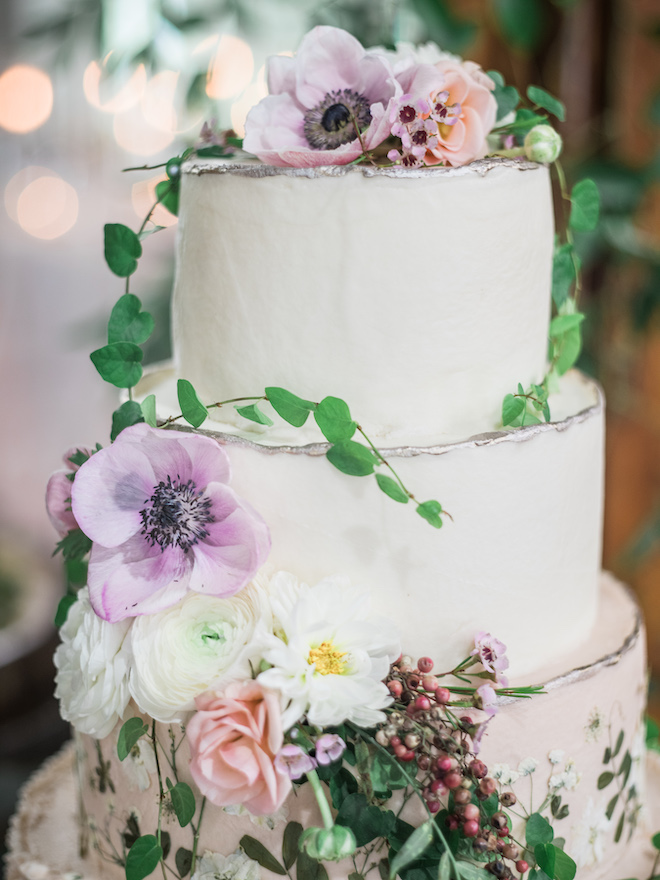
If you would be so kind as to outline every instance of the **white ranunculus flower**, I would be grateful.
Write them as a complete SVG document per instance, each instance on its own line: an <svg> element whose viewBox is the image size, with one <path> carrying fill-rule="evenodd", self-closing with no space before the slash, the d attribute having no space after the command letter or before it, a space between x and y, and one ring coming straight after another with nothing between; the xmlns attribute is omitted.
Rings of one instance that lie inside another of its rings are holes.
<svg viewBox="0 0 660 880"><path fill-rule="evenodd" d="M239 849L227 856L207 850L199 860L191 880L261 880L261 872L259 864L250 858Z"/></svg>
<svg viewBox="0 0 660 880"><path fill-rule="evenodd" d="M392 663L400 654L400 640L396 626L389 620L371 612L369 595L352 587L346 578L337 576L325 579L313 587L301 583L291 574L280 572L271 579L270 588L275 634L262 632L263 658L273 666L258 677L260 684L281 693L283 700L283 726L286 731L305 714L311 724L322 727L338 724L347 719L368 728L386 719L382 710L392 702L389 692L383 681Z"/></svg>
<svg viewBox="0 0 660 880"><path fill-rule="evenodd" d="M57 670L55 695L59 699L61 715L79 731L100 739L107 737L124 714L130 698L128 683L130 657L127 635L131 627L131 620L110 623L98 617L90 605L88 592L85 587L78 594L76 602L70 607L67 618L60 631L62 642L55 651L54 662Z"/></svg>
<svg viewBox="0 0 660 880"><path fill-rule="evenodd" d="M161 722L183 721L187 712L194 710L194 698L212 687L220 687L232 680L252 677L251 661L259 662L260 657L253 636L257 622L271 629L271 618L267 595L263 588L252 582L234 596L222 598L191 592L178 604L159 613L135 618L130 639L133 657L129 683L131 695L141 710Z"/></svg>

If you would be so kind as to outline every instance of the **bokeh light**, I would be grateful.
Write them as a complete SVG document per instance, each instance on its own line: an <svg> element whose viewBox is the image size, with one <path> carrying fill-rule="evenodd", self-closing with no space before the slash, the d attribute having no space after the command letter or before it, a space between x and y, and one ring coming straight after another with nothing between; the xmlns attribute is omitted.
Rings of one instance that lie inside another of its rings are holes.
<svg viewBox="0 0 660 880"><path fill-rule="evenodd" d="M116 114L113 124L114 137L118 145L123 149L132 154L143 157L150 157L160 152L172 144L175 136L173 131L164 131L155 128L147 122L139 106L135 106L126 111Z"/></svg>
<svg viewBox="0 0 660 880"><path fill-rule="evenodd" d="M104 68L108 55L101 66L97 61L92 61L87 67L83 75L83 90L87 100L93 107L107 113L117 113L127 111L138 102L144 93L147 81L146 69L142 63L133 72L130 77L117 91L112 97L102 101L101 92L101 85L104 75Z"/></svg>
<svg viewBox="0 0 660 880"><path fill-rule="evenodd" d="M151 209L156 200L156 194L155 189L158 182L167 178L165 173L151 178L139 181L133 184L131 193L132 205L137 217L142 221ZM177 218L159 203L151 218L156 225L168 227L177 223Z"/></svg>
<svg viewBox="0 0 660 880"><path fill-rule="evenodd" d="M10 216L15 215L15 220L24 231L36 238L50 240L60 237L73 227L78 217L78 198L75 189L52 171L37 177L22 188L15 202L15 211L10 212ZM7 202L7 190L4 196ZM12 184L13 178L7 188Z"/></svg>
<svg viewBox="0 0 660 880"><path fill-rule="evenodd" d="M53 103L53 90L50 78L44 71L29 65L17 64L4 71L0 77L0 126L11 132L23 134L35 130L45 123L52 111Z"/></svg>
<svg viewBox="0 0 660 880"><path fill-rule="evenodd" d="M243 137L245 133L245 120L248 114L249 110L268 94L267 84L263 81L250 84L245 90L239 99L232 104L231 109L231 121L232 127L239 137Z"/></svg>
<svg viewBox="0 0 660 880"><path fill-rule="evenodd" d="M254 58L250 46L241 38L224 34L220 39L215 53L209 65L207 75L206 92L209 97L215 99L225 99L237 96L247 87L251 80L254 70Z"/></svg>
<svg viewBox="0 0 660 880"><path fill-rule="evenodd" d="M151 126L159 131L171 133L177 129L177 118L174 104L177 85L179 77L179 73L169 70L164 70L153 76L149 81L144 91L140 104L145 121Z"/></svg>

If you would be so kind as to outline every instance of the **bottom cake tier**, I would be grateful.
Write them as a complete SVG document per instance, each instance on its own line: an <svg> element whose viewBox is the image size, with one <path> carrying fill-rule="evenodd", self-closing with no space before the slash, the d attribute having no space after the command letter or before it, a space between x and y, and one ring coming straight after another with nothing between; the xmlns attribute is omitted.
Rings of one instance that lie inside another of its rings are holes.
<svg viewBox="0 0 660 880"><path fill-rule="evenodd" d="M565 839L565 849L577 863L579 880L615 880L634 877L644 880L651 872L650 834L660 827L660 765L653 754L646 789L644 718L646 687L645 639L639 609L627 589L604 574L598 622L589 641L548 673L544 694L504 704L489 725L479 754L502 790L516 793L516 805L510 810L515 838L524 839L526 817L533 812L551 817L556 836ZM77 783L72 786L73 750L45 771L40 786L36 782L29 788L12 830L9 880L41 880L70 872L116 880L123 878L127 847L141 834L155 833L160 809L161 827L167 834L167 865L173 876L184 877L190 872L189 854L196 851L198 880L206 873L219 877L270 878L277 874L246 860L226 862L246 834L257 840L280 861L287 823L298 822L305 828L321 822L309 784L301 785L276 815L256 818L240 808L219 808L207 802L203 814L181 829L167 793L162 798L158 780L171 775L195 788L189 772L188 743L180 725L156 725L162 765L157 767L153 749L145 736L122 763L117 756L118 728L101 742L82 735L76 747ZM330 878L345 878L357 870L363 877L381 856L376 855L366 864L324 862ZM413 824L424 818L408 803L402 817ZM163 756L170 751L175 768ZM48 834L53 836L53 849L48 848ZM77 854L79 846L85 854L82 862Z"/></svg>

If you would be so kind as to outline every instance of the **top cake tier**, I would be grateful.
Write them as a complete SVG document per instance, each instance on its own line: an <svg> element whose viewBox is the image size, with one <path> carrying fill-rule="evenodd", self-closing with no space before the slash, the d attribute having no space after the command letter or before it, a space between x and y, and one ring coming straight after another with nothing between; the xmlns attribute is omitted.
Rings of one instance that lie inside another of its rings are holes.
<svg viewBox="0 0 660 880"><path fill-rule="evenodd" d="M177 274L174 295L173 336L179 376L191 380L204 402L262 393L265 386L278 385L315 402L328 394L344 398L367 431L387 442L440 442L489 430L498 425L504 394L542 379L546 360L554 225L548 168L512 160L483 160L461 168L385 169L351 166L295 169L199 160L184 165L181 195Z"/></svg>

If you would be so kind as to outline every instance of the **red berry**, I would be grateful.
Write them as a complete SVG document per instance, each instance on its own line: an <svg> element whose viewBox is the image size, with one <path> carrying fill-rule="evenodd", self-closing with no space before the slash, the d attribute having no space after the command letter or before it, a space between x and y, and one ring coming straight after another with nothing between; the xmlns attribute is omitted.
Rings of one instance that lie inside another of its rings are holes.
<svg viewBox="0 0 660 880"><path fill-rule="evenodd" d="M524 860L520 860L516 862L516 870L522 874L526 873L529 869L528 863Z"/></svg>
<svg viewBox="0 0 660 880"><path fill-rule="evenodd" d="M431 783L429 787L434 794L439 793L441 796L447 793L447 789L443 781L439 779L434 779Z"/></svg>
<svg viewBox="0 0 660 880"><path fill-rule="evenodd" d="M452 770L445 775L443 780L446 787L451 790L460 786L463 780L461 773L455 770Z"/></svg>
<svg viewBox="0 0 660 880"><path fill-rule="evenodd" d="M447 816L446 822L447 828L451 831L458 829L458 820L453 816Z"/></svg>
<svg viewBox="0 0 660 880"><path fill-rule="evenodd" d="M435 692L438 687L438 681L436 677L431 675L426 675L422 681L422 685L425 690L431 692Z"/></svg>
<svg viewBox="0 0 660 880"><path fill-rule="evenodd" d="M414 760L416 756L414 750L404 749L404 754L397 754L397 756L401 760L405 762L409 762Z"/></svg>
<svg viewBox="0 0 660 880"><path fill-rule="evenodd" d="M467 820L463 825L463 832L466 837L474 837L478 834L479 830L479 823L474 820Z"/></svg>
<svg viewBox="0 0 660 880"><path fill-rule="evenodd" d="M433 660L429 657L425 656L418 660L418 668L421 673L429 673L432 671L434 664Z"/></svg>
<svg viewBox="0 0 660 880"><path fill-rule="evenodd" d="M479 807L475 804L469 803L464 806L464 815L466 820L469 821L473 820L476 821L480 818L480 812Z"/></svg>
<svg viewBox="0 0 660 880"><path fill-rule="evenodd" d="M451 693L447 688L443 687L438 687L435 692L435 698L437 702L441 704L448 704L451 698Z"/></svg>
<svg viewBox="0 0 660 880"><path fill-rule="evenodd" d="M473 719L469 716L465 715L467 716L462 716L460 719L463 725L467 726L471 726L474 724Z"/></svg>
<svg viewBox="0 0 660 880"><path fill-rule="evenodd" d="M409 751L405 745L400 742L394 746L394 753L396 757L401 759Z"/></svg>
<svg viewBox="0 0 660 880"><path fill-rule="evenodd" d="M427 696L420 695L415 699L414 706L416 711L427 711L431 705L429 700Z"/></svg>
<svg viewBox="0 0 660 880"><path fill-rule="evenodd" d="M401 682L395 679L388 682L388 688L392 694L396 697L400 696L403 690L403 686Z"/></svg>
<svg viewBox="0 0 660 880"><path fill-rule="evenodd" d="M448 772L453 769L457 766L457 760L449 756L445 756L437 759L436 766L439 771L444 772Z"/></svg>
<svg viewBox="0 0 660 880"><path fill-rule="evenodd" d="M498 837L503 838L508 837L510 833L510 830L508 826L498 829L497 833Z"/></svg>
<svg viewBox="0 0 660 880"><path fill-rule="evenodd" d="M390 738L390 745L395 748L395 747L401 745L401 738L395 735Z"/></svg>
<svg viewBox="0 0 660 880"><path fill-rule="evenodd" d="M481 779L487 775L488 769L484 762L477 760L473 760L470 764L468 768L470 772L473 777Z"/></svg>
<svg viewBox="0 0 660 880"><path fill-rule="evenodd" d="M485 777L480 780L479 785L479 789L484 795L488 796L492 794L496 791L497 787L497 783L493 778L489 777Z"/></svg>
<svg viewBox="0 0 660 880"><path fill-rule="evenodd" d="M431 813L436 813L440 809L440 805L439 801L435 800L431 800L426 803L428 808Z"/></svg>

